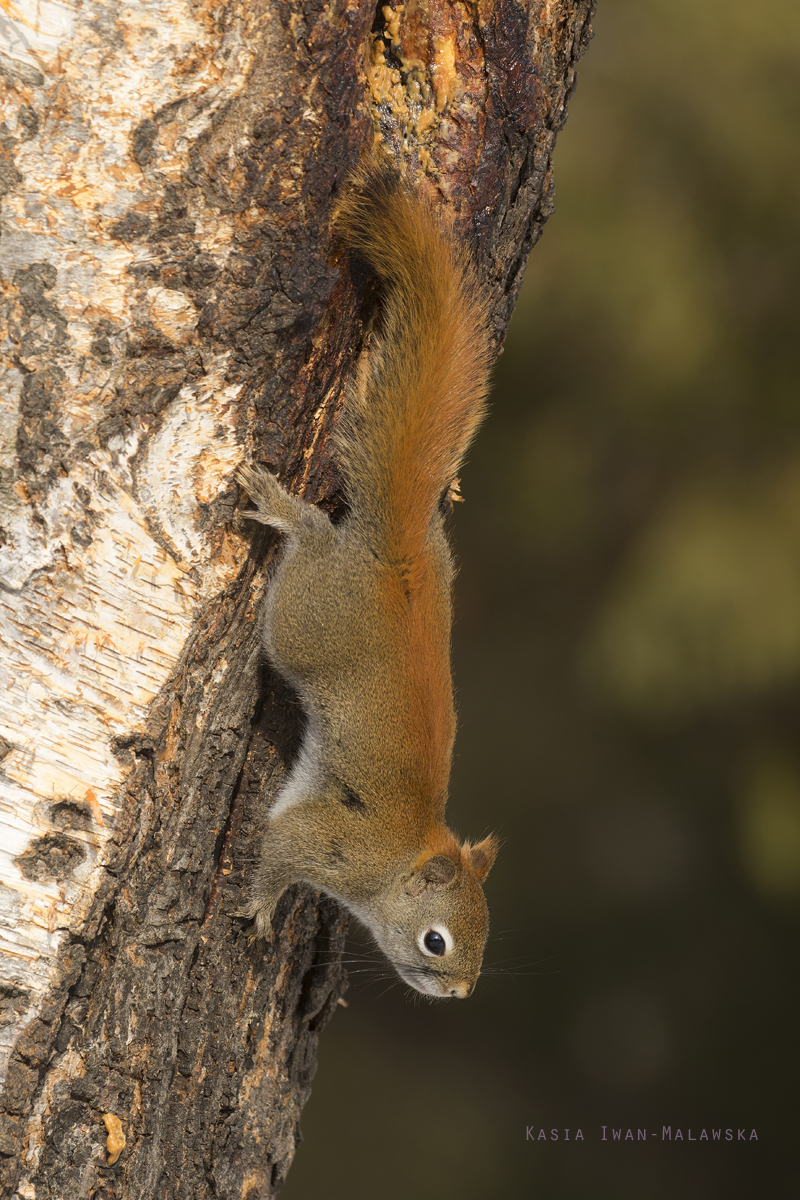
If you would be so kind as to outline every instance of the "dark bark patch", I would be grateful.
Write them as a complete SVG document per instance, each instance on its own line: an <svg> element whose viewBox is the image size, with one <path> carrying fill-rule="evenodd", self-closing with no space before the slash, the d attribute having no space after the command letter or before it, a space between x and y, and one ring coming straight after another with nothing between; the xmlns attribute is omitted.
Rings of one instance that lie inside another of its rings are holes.
<svg viewBox="0 0 800 1200"><path fill-rule="evenodd" d="M0 1156L7 1157L15 1156L19 1151L19 1144L22 1133L22 1123L20 1119L3 1113L0 1117Z"/></svg>
<svg viewBox="0 0 800 1200"><path fill-rule="evenodd" d="M27 64L12 58L0 51L0 75L12 82L21 82L35 88L41 88L44 83L44 77L39 71Z"/></svg>
<svg viewBox="0 0 800 1200"><path fill-rule="evenodd" d="M83 520L76 523L70 530L70 539L72 543L76 548L85 549L92 543L93 539L92 527L89 521Z"/></svg>
<svg viewBox="0 0 800 1200"><path fill-rule="evenodd" d="M159 269L158 276L163 286L176 291L185 292L195 296L202 295L220 273L220 269L211 255L206 251L168 260Z"/></svg>
<svg viewBox="0 0 800 1200"><path fill-rule="evenodd" d="M35 136L39 130L39 120L38 115L34 109L29 105L23 104L20 108L17 115L18 122L24 128L26 132L24 136L26 140Z"/></svg>
<svg viewBox="0 0 800 1200"><path fill-rule="evenodd" d="M156 417L176 398L187 378L197 373L200 368L200 356L194 349L187 354L180 353L151 325L144 323L129 332L126 342L123 372L116 394L107 406L107 414L97 425L97 437L101 444L106 444L113 437L122 435L127 427L129 416Z"/></svg>
<svg viewBox="0 0 800 1200"><path fill-rule="evenodd" d="M106 331L102 329L97 329L90 345L90 353L97 361L106 366L110 365L113 359L111 345Z"/></svg>
<svg viewBox="0 0 800 1200"><path fill-rule="evenodd" d="M14 164L10 151L0 146L0 196L4 196L18 187L23 180L23 177Z"/></svg>
<svg viewBox="0 0 800 1200"><path fill-rule="evenodd" d="M7 1111L13 1113L21 1113L25 1111L35 1093L35 1088L38 1078L38 1072L27 1067L19 1059L12 1057L9 1063L3 1099Z"/></svg>
<svg viewBox="0 0 800 1200"><path fill-rule="evenodd" d="M91 809L87 803L70 799L65 799L55 803L50 810L50 821L57 830L71 829L90 830L93 824L93 819Z"/></svg>
<svg viewBox="0 0 800 1200"><path fill-rule="evenodd" d="M21 1014L27 1010L30 1004L29 992L25 988L9 982L0 985L0 1026L16 1022Z"/></svg>
<svg viewBox="0 0 800 1200"><path fill-rule="evenodd" d="M126 386L122 406L125 411L132 414L159 413L178 395L185 379L187 363L182 356L162 357L135 362L128 369L125 382Z"/></svg>
<svg viewBox="0 0 800 1200"><path fill-rule="evenodd" d="M140 167L144 169L152 162L155 156L155 143L158 133L158 129L155 123L150 119L146 119L134 128L132 135L132 155Z"/></svg>
<svg viewBox="0 0 800 1200"><path fill-rule="evenodd" d="M92 1160L102 1159L99 1153L100 1148L106 1149L102 1126L88 1125L86 1106L75 1100L56 1109L48 1126L47 1144L43 1156L49 1168L48 1177L52 1196L76 1197L86 1195L85 1184L87 1169Z"/></svg>
<svg viewBox="0 0 800 1200"><path fill-rule="evenodd" d="M112 237L125 242L142 240L146 238L150 231L152 222L149 217L143 214L135 212L129 212L122 218L111 225L109 231Z"/></svg>
<svg viewBox="0 0 800 1200"><path fill-rule="evenodd" d="M42 297L32 297L23 295L22 300L23 312L30 322L21 340L19 352L21 358L37 358L64 348L67 341L66 322L53 303Z"/></svg>
<svg viewBox="0 0 800 1200"><path fill-rule="evenodd" d="M87 1071L85 1075L74 1078L70 1082L70 1095L75 1099L87 1103L91 1103L96 1100L100 1090L99 1080L96 1076L100 1073Z"/></svg>
<svg viewBox="0 0 800 1200"><path fill-rule="evenodd" d="M60 366L50 364L35 372L24 377L21 393L20 418L17 430L16 447L20 467L26 472L36 472L44 460L48 468L45 473L50 474L51 465L47 462L52 456L64 453L69 445L57 418L66 377Z"/></svg>
<svg viewBox="0 0 800 1200"><path fill-rule="evenodd" d="M52 264L46 261L39 261L29 264L26 268L21 268L15 272L14 281L21 294L35 296L40 295L45 291L52 290L57 280L57 270Z"/></svg>
<svg viewBox="0 0 800 1200"><path fill-rule="evenodd" d="M537 72L528 47L528 38L530 30L530 17L528 11L513 0L499 0L491 24L492 45L489 60L505 110L511 120L515 120L521 130L528 130L535 122L541 111L541 89Z"/></svg>
<svg viewBox="0 0 800 1200"><path fill-rule="evenodd" d="M85 849L81 842L63 833L46 834L35 840L25 852L14 859L22 874L29 880L64 880L85 857Z"/></svg>
<svg viewBox="0 0 800 1200"><path fill-rule="evenodd" d="M24 1060L34 1067L40 1067L46 1064L51 1054L52 1038L52 1030L40 1019L34 1019L24 1030L15 1044L15 1052Z"/></svg>
<svg viewBox="0 0 800 1200"><path fill-rule="evenodd" d="M14 747L13 744L0 735L0 763L9 754Z"/></svg>
<svg viewBox="0 0 800 1200"><path fill-rule="evenodd" d="M187 216L188 209L185 197L185 191L172 184L167 184L162 201L160 217L154 226L149 241L154 242L159 241L182 234L193 234L195 230L195 222Z"/></svg>
<svg viewBox="0 0 800 1200"><path fill-rule="evenodd" d="M57 468L52 459L65 453L69 443L60 425L59 414L67 377L54 359L68 347L67 322L59 307L45 294L54 288L57 278L56 270L49 262L35 262L14 273L13 281L17 288L21 319L15 333L18 340L18 351L15 359L25 372L20 397L20 417L17 430L16 447L19 465L28 475L40 471L47 476L52 475Z"/></svg>

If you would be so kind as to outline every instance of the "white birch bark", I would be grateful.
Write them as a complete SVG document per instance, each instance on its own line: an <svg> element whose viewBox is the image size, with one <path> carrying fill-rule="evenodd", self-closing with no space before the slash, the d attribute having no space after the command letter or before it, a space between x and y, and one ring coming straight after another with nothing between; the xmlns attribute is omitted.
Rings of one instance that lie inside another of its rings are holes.
<svg viewBox="0 0 800 1200"><path fill-rule="evenodd" d="M136 464L136 488L130 466L153 422L139 416L101 449L92 444L124 369L125 340L151 335L184 353L197 345L198 310L187 296L129 272L150 256L150 244L129 245L115 224L131 214L153 219L171 181L180 182L190 151L220 108L242 94L254 62L245 16L234 10L223 28L211 7L184 3L69 6L49 0L8 0L3 9L0 109L6 151L0 262L3 289L0 400L0 739L0 981L30 1001L0 1032L0 1075L13 1040L49 987L64 931L81 927L96 887L109 836L118 825L120 785L126 769L112 750L113 739L141 727L150 704L168 678L201 607L236 573L248 550L242 536L206 529L200 508L229 490L233 467L242 457L236 403L243 385L225 385L227 351L203 358L203 376L183 384ZM197 246L223 270L235 223L203 209L189 213ZM158 170L144 170L133 154L136 128L170 104L178 104L175 118L158 126L150 151ZM24 470L19 463L20 424L24 441Z"/></svg>

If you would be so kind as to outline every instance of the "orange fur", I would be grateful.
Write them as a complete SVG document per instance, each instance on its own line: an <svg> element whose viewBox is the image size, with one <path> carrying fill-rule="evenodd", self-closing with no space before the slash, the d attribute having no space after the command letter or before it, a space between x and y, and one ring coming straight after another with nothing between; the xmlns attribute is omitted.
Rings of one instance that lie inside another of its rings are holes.
<svg viewBox="0 0 800 1200"><path fill-rule="evenodd" d="M379 532L381 554L402 572L410 595L419 587L423 570L424 549L434 511L455 475L485 411L490 355L485 299L469 259L458 251L452 237L443 237L434 210L383 161L372 157L351 182L334 216L334 229L350 251L367 262L377 274L383 289L383 321L350 393L337 436L353 506L369 514L371 527Z"/></svg>
<svg viewBox="0 0 800 1200"><path fill-rule="evenodd" d="M442 646L440 615L432 610L433 590L429 576L431 572L430 564L425 562L418 588L411 599L407 662L409 694L412 699L417 726L421 726L418 742L419 761L431 801L430 816L440 820L443 816L448 787L456 722L453 704L449 644Z"/></svg>
<svg viewBox="0 0 800 1200"><path fill-rule="evenodd" d="M486 304L471 262L443 232L434 210L382 159L373 155L353 178L334 216L334 230L353 255L365 261L376 272L381 286L382 319L349 395L337 435L351 505L379 558L391 568L383 578L387 618L400 632L404 648L408 734L418 760L422 790L437 819L444 813L455 728L449 656L449 629L440 610L441 582L431 543L431 525L445 491L455 477L485 409L490 356Z"/></svg>
<svg viewBox="0 0 800 1200"><path fill-rule="evenodd" d="M397 659L394 695L405 730L405 741L412 750L422 815L427 819L440 819L444 811L448 785L455 729L449 649L449 621L441 611L437 591L439 586L430 556L424 553L417 562L415 591L409 596L406 591L405 575L390 567L381 572L381 599L384 610L384 624L397 651Z"/></svg>

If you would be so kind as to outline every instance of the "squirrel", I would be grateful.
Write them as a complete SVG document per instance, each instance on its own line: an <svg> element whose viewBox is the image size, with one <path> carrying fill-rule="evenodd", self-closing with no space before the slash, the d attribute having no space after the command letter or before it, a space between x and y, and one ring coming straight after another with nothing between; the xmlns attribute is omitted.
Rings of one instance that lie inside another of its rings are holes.
<svg viewBox="0 0 800 1200"><path fill-rule="evenodd" d="M242 514L281 531L286 542L268 592L263 638L268 659L297 692L307 720L301 748L271 808L247 914L266 935L280 896L289 885L303 880L339 901L365 925L404 982L429 997L470 996L479 976L488 929L488 911L482 887L498 850L496 837L461 845L444 820L456 723L450 661L452 561L443 524L450 489L485 408L491 352L485 294L471 260L433 208L375 151L350 179L333 214L333 233L350 257L366 265L377 277L380 301L378 324L349 388L333 439L343 468L347 515L335 525L323 510L286 491L275 475L261 468L241 467L236 477L257 508Z"/></svg>

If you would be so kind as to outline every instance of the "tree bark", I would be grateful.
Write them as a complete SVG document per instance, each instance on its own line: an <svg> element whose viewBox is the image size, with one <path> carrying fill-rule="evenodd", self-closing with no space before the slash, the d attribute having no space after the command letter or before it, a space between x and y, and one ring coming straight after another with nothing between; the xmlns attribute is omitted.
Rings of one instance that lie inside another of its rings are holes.
<svg viewBox="0 0 800 1200"><path fill-rule="evenodd" d="M498 345L509 321L527 257L552 206L551 154L588 32L593 0L411 1L395 11L350 0L233 0L225 8L176 0L164 7L1 0L0 127L2 389L0 393L0 822L0 1069L4 1083L0 1149L4 1194L23 1197L248 1198L276 1195L290 1166L315 1065L316 1039L345 985L340 959L347 915L308 888L283 899L276 941L255 940L236 912L244 897L263 817L300 731L296 702L263 661L258 628L275 538L237 523L233 469L245 459L270 464L297 490L333 511L342 501L329 439L363 336L362 290L331 256L328 225L332 200L364 146L377 134L439 203L452 207L490 288ZM127 1143L115 1165L108 1164L104 1115L120 1117Z"/></svg>

